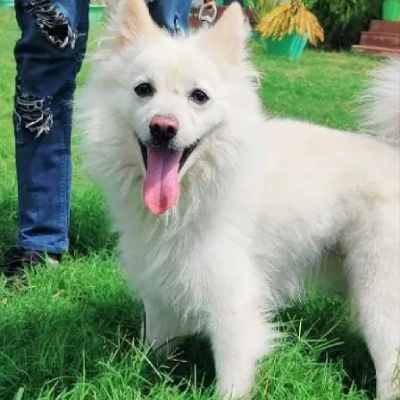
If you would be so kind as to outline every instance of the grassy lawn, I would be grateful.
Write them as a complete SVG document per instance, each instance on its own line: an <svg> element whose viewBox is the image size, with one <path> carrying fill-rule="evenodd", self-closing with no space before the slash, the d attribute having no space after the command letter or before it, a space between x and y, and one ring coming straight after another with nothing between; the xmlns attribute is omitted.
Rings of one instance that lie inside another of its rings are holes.
<svg viewBox="0 0 400 400"><path fill-rule="evenodd" d="M142 350L137 339L142 316L140 301L129 293L116 260L114 237L109 232L108 220L99 190L87 181L80 169L80 158L75 154L71 243L71 253L58 269L42 269L28 274L26 281L8 287L0 276L0 400L68 399L133 400L197 400L214 399L212 358L205 342L192 339L176 359L156 367L153 359ZM261 362L255 399L294 400L360 400L373 398L375 381L373 366L363 342L350 330L347 307L334 297L324 299L315 291L304 303L291 305L277 317L287 335L278 351ZM254 59L263 74L262 99L271 113L311 120L334 127L352 129L357 127L355 96L366 81L368 71L377 64L375 59L347 54L332 54L309 51L296 63L263 55L260 45L254 44ZM0 259L7 248L14 244L16 221L16 194L13 139L11 120L14 76L13 45L19 34L12 14L0 11ZM89 69L86 64L78 80L81 86ZM99 29L94 27L90 37L92 42Z"/></svg>

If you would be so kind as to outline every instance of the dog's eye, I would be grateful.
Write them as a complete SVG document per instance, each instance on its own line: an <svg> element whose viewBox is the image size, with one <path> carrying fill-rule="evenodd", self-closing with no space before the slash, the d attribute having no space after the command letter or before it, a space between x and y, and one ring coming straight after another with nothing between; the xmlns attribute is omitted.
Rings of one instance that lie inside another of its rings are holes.
<svg viewBox="0 0 400 400"><path fill-rule="evenodd" d="M134 88L135 93L140 97L148 97L153 95L155 91L154 87L149 83L142 83L140 84Z"/></svg>
<svg viewBox="0 0 400 400"><path fill-rule="evenodd" d="M202 105L206 103L209 99L208 95L203 91L199 89L195 89L191 94L189 98L197 104Z"/></svg>

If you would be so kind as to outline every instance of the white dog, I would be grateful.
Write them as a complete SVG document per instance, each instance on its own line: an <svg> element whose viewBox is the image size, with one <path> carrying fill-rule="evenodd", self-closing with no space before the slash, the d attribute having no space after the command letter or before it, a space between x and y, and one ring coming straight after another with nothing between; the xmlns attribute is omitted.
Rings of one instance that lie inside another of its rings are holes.
<svg viewBox="0 0 400 400"><path fill-rule="evenodd" d="M277 334L268 318L284 298L300 292L305 277L310 274L336 285L351 301L355 319L366 340L376 368L378 395L384 400L396 398L396 388L392 379L400 342L400 157L398 144L386 141L383 136L395 142L400 138L399 87L399 61L379 73L369 94L373 108L368 113L379 137L348 133L288 119L267 119L263 114L255 83L257 76L246 54L248 27L239 4L232 4L214 27L186 37L172 38L153 24L143 0L126 0L118 5L101 48L96 53L90 78L81 102L81 117L84 131L83 148L86 164L107 195L120 239L121 262L133 287L143 298L147 318L145 329L147 342L157 347L172 338L202 332L211 339L220 396L242 397L250 394L255 377L257 361L273 349ZM341 254L344 263L325 262L325 254Z"/></svg>

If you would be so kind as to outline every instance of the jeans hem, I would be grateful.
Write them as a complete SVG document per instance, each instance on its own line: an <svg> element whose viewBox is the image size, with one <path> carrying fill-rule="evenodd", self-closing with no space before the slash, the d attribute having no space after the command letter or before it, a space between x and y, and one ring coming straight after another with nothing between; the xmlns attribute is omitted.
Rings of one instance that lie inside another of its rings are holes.
<svg viewBox="0 0 400 400"><path fill-rule="evenodd" d="M68 250L68 246L49 246L37 245L33 243L18 243L17 249L27 251L33 251L43 253L47 253L62 254L67 252Z"/></svg>

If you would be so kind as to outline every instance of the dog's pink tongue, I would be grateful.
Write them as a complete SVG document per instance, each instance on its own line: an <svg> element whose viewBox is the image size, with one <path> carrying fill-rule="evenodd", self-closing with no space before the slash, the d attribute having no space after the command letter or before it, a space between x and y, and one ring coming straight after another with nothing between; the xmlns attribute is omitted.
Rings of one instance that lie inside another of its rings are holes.
<svg viewBox="0 0 400 400"><path fill-rule="evenodd" d="M158 215L165 213L169 209L174 206L179 197L180 191L178 176L181 153L156 149L147 147L147 170L143 190L143 200L145 204L152 213Z"/></svg>

